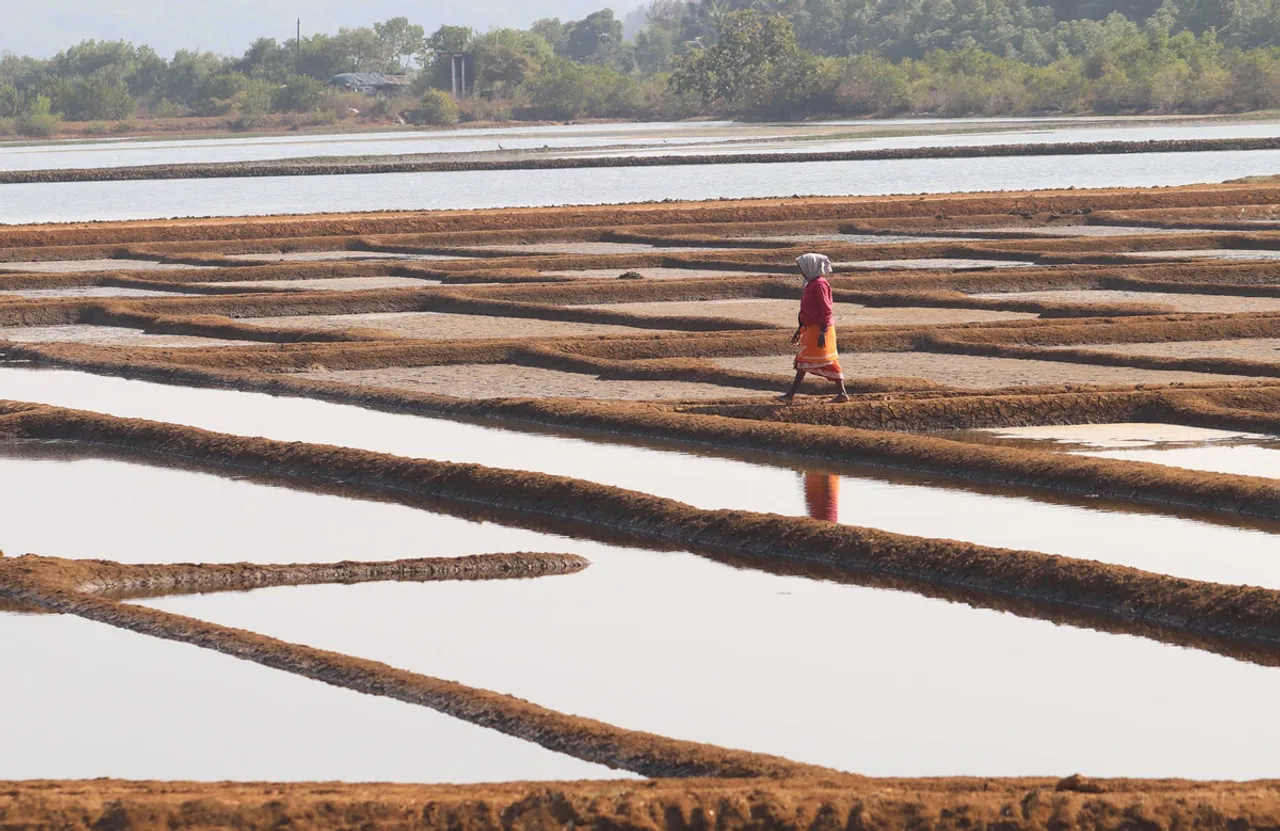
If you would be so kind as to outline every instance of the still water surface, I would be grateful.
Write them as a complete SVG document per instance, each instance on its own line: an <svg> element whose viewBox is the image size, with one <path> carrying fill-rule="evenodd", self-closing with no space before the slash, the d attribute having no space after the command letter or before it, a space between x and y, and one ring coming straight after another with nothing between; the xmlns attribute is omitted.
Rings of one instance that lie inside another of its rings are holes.
<svg viewBox="0 0 1280 831"><path fill-rule="evenodd" d="M0 538L9 550L142 561L323 561L519 550L577 552L593 562L582 574L538 580L288 588L146 601L153 606L515 695L564 711L673 736L763 751L868 774L1068 774L1253 778L1275 774L1270 739L1280 737L1280 672L1146 640L1066 627L907 594L736 569L685 553L641 551L445 517L401 506L295 491L205 474L73 455L65 459L0 457L0 494L9 508ZM20 682L0 685L0 706L24 716L0 722L1 776L468 781L608 775L604 770L397 704L335 690L201 651L64 618L0 615L0 659Z"/></svg>
<svg viewBox="0 0 1280 831"><path fill-rule="evenodd" d="M813 195L872 195L1069 188L1172 186L1280 172L1280 151L1229 151L1193 153L1140 153L1111 155L714 165L680 167L497 171L4 185L0 187L0 224L395 210L466 209L621 203L672 200L733 199Z"/></svg>
<svg viewBox="0 0 1280 831"><path fill-rule="evenodd" d="M663 496L708 509L725 508L817 517L919 536L948 538L1130 565L1159 573L1226 583L1245 583L1280 588L1280 565L1275 534L1175 517L1050 503L1023 496L977 492L892 478L883 470L841 475L840 471L806 470L678 450L640 447L368 410L304 399L161 385L64 371L0 368L0 398L31 401L193 426L236 434L355 447L403 456L475 463L575 477Z"/></svg>

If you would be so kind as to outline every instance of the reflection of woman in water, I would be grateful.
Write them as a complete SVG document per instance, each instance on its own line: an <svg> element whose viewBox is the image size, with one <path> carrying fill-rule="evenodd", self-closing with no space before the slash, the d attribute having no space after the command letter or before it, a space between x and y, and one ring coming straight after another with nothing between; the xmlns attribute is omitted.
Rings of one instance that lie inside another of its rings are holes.
<svg viewBox="0 0 1280 831"><path fill-rule="evenodd" d="M831 288L825 276L832 273L831 261L824 255L809 253L798 257L796 262L801 272L804 284L798 320L799 325L791 341L798 353L794 363L795 379L789 391L779 398L789 405L799 390L806 373L833 380L838 388L835 402L843 403L849 400L844 383L844 376L839 362Z"/></svg>
<svg viewBox="0 0 1280 831"><path fill-rule="evenodd" d="M803 473L804 481L805 499L809 517L834 523L838 522L839 478L835 475L808 471Z"/></svg>

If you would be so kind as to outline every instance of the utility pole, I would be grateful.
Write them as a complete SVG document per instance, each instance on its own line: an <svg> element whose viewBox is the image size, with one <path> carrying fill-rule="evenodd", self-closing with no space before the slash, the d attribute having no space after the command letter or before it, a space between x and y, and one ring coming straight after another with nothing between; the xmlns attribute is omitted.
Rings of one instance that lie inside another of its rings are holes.
<svg viewBox="0 0 1280 831"><path fill-rule="evenodd" d="M297 18L297 24L295 46L295 60L294 73L295 75L299 74L301 39L301 29L300 18Z"/></svg>

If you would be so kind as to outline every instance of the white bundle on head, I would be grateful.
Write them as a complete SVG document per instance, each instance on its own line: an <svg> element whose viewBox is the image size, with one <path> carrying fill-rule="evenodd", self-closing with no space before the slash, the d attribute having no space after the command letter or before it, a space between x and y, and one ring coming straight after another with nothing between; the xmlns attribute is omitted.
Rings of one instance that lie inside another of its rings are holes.
<svg viewBox="0 0 1280 831"><path fill-rule="evenodd" d="M833 273L831 262L828 256L815 253L807 253L797 258L796 263L803 275L805 284L819 277Z"/></svg>

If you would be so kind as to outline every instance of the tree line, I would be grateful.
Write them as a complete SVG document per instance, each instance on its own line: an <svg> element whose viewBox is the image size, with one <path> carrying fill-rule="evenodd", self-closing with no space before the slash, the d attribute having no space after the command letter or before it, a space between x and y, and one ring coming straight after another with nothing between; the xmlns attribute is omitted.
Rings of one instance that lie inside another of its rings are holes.
<svg viewBox="0 0 1280 831"><path fill-rule="evenodd" d="M0 132L51 134L62 120L95 123L101 130L128 129L135 117L221 117L233 126L252 127L271 114L288 114L299 124L318 124L353 116L446 124L464 120L619 118L660 119L709 115L764 119L854 116L1193 113L1257 110L1280 106L1280 0L693 0L656 0L621 21L607 8L576 21L540 20L526 30L503 28L482 32L444 25L431 34L404 18L292 40L259 39L239 57L184 50L169 58L130 43L85 41L46 60L6 53L0 56ZM325 87L331 76L358 70L411 75L411 97L370 100ZM465 101L452 100L450 54L469 54L474 87Z"/></svg>

